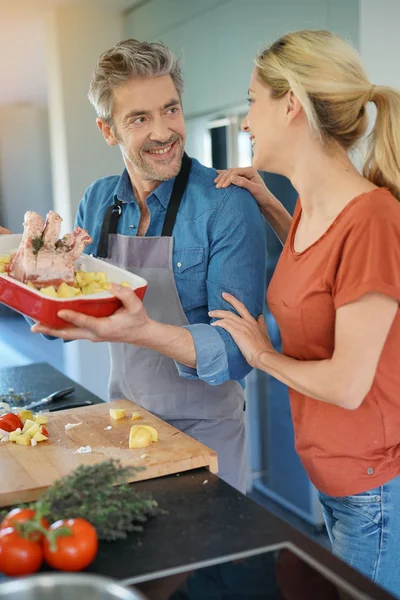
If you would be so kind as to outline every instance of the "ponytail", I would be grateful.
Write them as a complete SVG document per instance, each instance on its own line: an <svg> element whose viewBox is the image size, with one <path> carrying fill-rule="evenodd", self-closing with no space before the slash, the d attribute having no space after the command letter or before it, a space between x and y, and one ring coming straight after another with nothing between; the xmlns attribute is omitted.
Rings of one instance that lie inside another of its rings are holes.
<svg viewBox="0 0 400 600"><path fill-rule="evenodd" d="M396 198L400 201L400 93L393 88L382 86L372 86L370 99L376 106L377 112L375 124L368 138L368 149L366 161L363 170L363 175L378 187L387 187Z"/></svg>

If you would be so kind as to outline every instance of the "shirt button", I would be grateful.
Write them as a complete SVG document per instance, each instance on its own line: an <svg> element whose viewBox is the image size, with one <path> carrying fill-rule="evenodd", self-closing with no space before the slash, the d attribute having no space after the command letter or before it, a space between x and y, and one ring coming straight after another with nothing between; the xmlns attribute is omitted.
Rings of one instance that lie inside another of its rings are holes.
<svg viewBox="0 0 400 600"><path fill-rule="evenodd" d="M178 262L177 265L178 268L181 268L182 267L182 263L180 262Z"/></svg>
<svg viewBox="0 0 400 600"><path fill-rule="evenodd" d="M374 473L374 469L372 468L368 468L367 470L367 474L370 475L372 475Z"/></svg>
<svg viewBox="0 0 400 600"><path fill-rule="evenodd" d="M378 494L375 498L377 502L380 502L381 500L381 496L379 495Z"/></svg>

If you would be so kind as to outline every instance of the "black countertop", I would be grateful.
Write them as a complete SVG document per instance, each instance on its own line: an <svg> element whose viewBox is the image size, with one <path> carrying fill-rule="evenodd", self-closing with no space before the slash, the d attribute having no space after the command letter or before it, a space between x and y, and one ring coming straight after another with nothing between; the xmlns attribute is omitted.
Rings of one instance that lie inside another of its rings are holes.
<svg viewBox="0 0 400 600"><path fill-rule="evenodd" d="M97 556L88 571L115 578L134 585L151 580L259 553L266 548L270 551L288 544L296 547L321 569L334 574L358 590L360 599L390 600L391 596L342 562L321 546L236 490L205 469L192 471L131 484L136 491L144 491L152 493L159 506L167 512L149 520L142 533L133 533L125 540L109 543L101 542ZM0 369L0 393L6 393L11 386L16 392L31 392L31 399L38 399L56 390L73 384L76 389L75 395L67 399L72 406L85 398L97 403L101 400L48 365L39 363L22 367ZM306 600L328 600L328 596L314 595ZM240 596L242 600L254 597L247 594Z"/></svg>
<svg viewBox="0 0 400 600"><path fill-rule="evenodd" d="M26 405L30 402L38 400L54 392L64 388L75 387L75 392L65 398L49 404L48 409L53 409L59 406L64 406L72 408L79 405L82 401L89 401L94 404L102 402L102 400L48 364L46 363L36 363L23 366L0 368L0 395L7 395L11 389L17 394L28 394L26 401Z"/></svg>

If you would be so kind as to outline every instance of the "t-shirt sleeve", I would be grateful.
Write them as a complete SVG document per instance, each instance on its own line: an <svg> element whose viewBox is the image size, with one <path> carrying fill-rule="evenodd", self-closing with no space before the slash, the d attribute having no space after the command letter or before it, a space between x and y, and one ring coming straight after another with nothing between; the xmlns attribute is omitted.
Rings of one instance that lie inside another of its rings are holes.
<svg viewBox="0 0 400 600"><path fill-rule="evenodd" d="M343 243L340 263L337 271L333 293L335 308L339 307L357 300L367 293L378 292L394 298L400 301L400 223L398 219L392 219L388 216L375 214L374 216L359 221L348 231Z"/></svg>

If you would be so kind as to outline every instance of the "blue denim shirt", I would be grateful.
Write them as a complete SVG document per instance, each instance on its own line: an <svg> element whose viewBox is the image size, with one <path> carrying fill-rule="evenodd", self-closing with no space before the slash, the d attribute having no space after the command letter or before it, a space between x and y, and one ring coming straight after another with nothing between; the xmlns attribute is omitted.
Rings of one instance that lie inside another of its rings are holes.
<svg viewBox="0 0 400 600"><path fill-rule="evenodd" d="M263 218L253 197L245 190L234 186L224 189L216 189L214 182L216 171L202 166L197 160L193 159L189 180L180 207L173 232L174 239L173 266L177 291L189 324L187 328L193 337L196 350L197 364L196 370L176 362L179 375L188 379L201 379L212 385L218 385L227 380L241 380L252 370L229 334L220 328L211 327L208 311L220 308L233 309L220 297L223 291L229 291L245 304L254 318L263 312L266 280L266 232ZM125 169L121 176L112 176L97 180L88 188L79 206L76 225L85 228L93 238L93 243L86 248L86 252L96 254L101 226L106 209L117 198L123 201L122 214L119 220L117 234L134 236L140 221L140 210L134 196L128 173ZM146 199L151 219L146 236L160 236L174 181L174 178L160 184Z"/></svg>

